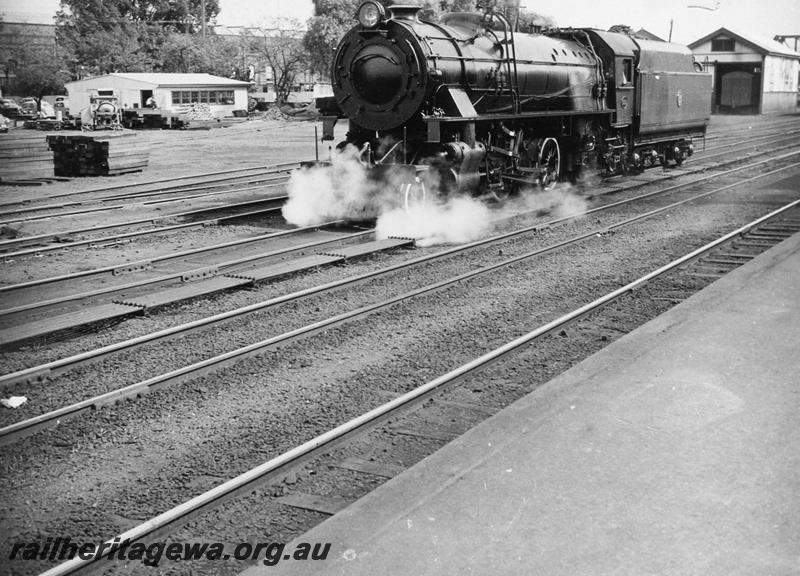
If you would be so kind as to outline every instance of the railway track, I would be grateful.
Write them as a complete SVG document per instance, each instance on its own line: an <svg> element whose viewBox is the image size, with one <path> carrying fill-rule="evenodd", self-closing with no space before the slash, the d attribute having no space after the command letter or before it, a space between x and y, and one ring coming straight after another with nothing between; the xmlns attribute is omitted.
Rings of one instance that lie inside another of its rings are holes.
<svg viewBox="0 0 800 576"><path fill-rule="evenodd" d="M128 398L135 398L161 387L185 381L222 368L242 359L282 346L343 324L357 320L398 304L475 278L580 243L601 238L605 235L688 204L800 167L800 161L786 167L773 170L744 180L716 186L688 197L585 232L562 241L489 265L371 304L241 347L123 388L113 390L27 420L0 428L0 445L61 422L68 417ZM495 244L607 210L662 195L664 191L655 191L646 195L595 208L582 214L563 217L538 225L452 248L369 273L286 295L194 322L69 358L9 374L0 377L0 389L22 383L40 382L49 377L122 351L171 338L275 306L332 290L360 284L368 280L476 248ZM763 242L766 237L778 241L800 230L791 226L784 230L768 230L753 238ZM785 155L794 158L798 153ZM723 177L717 174L714 181Z"/></svg>
<svg viewBox="0 0 800 576"><path fill-rule="evenodd" d="M221 207L216 206L145 219L141 219L120 224L109 224L26 237L14 240L0 241L0 256L9 259L30 255L38 255L57 250L63 250L79 247L97 248L106 245L114 245L151 235L168 233L193 228L202 228L230 221L257 216L264 216L277 213L281 208L274 206L262 209L250 210L254 206L286 201L286 196L279 196L252 201L225 205ZM183 223L103 236L91 236L94 232L152 224L163 220L188 220ZM198 220L195 217L223 211L223 216ZM245 211L225 214L240 209ZM75 239L90 234L89 238ZM52 244L43 246L44 241Z"/></svg>
<svg viewBox="0 0 800 576"><path fill-rule="evenodd" d="M68 424L3 447L7 479L2 483L9 500L9 524L21 538L43 530L98 541L109 534L128 533L128 528L198 494L219 488L222 480L252 470L258 462L272 461L358 415L357 408L376 406L375 397L394 398L408 391L407 382L427 382L461 364L486 352L477 349L473 341L487 333L471 324L458 325L460 334L443 347L433 344L439 333L415 332L416 345L405 348L394 333L408 329L412 322L435 327L462 305L463 281L375 311L369 319L322 328L326 336L297 340L285 350L241 362L202 378L187 375L180 386L146 388L143 401L118 403L113 409L101 403ZM346 475L357 488L368 483L364 478L387 477L406 466L405 441L425 444L445 442L470 422L497 409L493 397L476 392L491 382L506 388L509 371L485 380L464 375L467 391L436 393L434 403L394 412L378 440L364 435L368 427L322 449L316 460L300 459L272 473L266 481L257 478L237 494L219 495L223 508L212 504L142 537L146 540L174 533L178 525L197 517L197 521L176 536L176 541L211 537L226 541L236 540L224 527L230 523L281 542L290 539L274 527L286 524L299 531L335 510L334 500L353 500L357 491L329 489L332 474ZM564 271L572 265L575 246L596 246L601 257L605 246L629 228L614 228L610 216L626 220L636 208L634 203L618 205L618 211L597 211L560 225L537 222L538 228L526 237L525 245L564 235L572 237L579 224L592 237L540 257L563 262ZM712 280L768 243L795 231L800 224L800 217L790 216L781 223L767 222L737 241L675 269L680 277ZM74 398L101 373L112 384L127 384L126 376L134 373L124 364L141 362L173 336L166 336L130 350L95 367L88 366L103 356L63 369L54 366L48 386L63 398ZM226 341L233 334L255 340L262 338L253 326L263 325L275 334L288 334L293 328L287 320L297 315L305 326L312 317L294 306L305 299L291 300L270 316L254 312L253 322L224 327L225 321L201 326L174 337L173 353L162 354L161 366L183 367L184 349L198 346L199 339L178 340L193 332L200 335L209 327L207 340ZM492 290L496 273L514 268L520 275L514 282L527 283L532 276L523 271L545 268L538 259L536 267L521 261L472 278L469 290L485 293L488 315L497 312L496 300L506 298L510 307L522 293L504 295ZM369 352L376 356L375 371L351 369L352 355L336 362L339 347L363 329L371 337ZM362 307L351 285L325 291L303 306L309 310L323 302L347 304L352 310ZM594 316L565 325L542 338L567 344ZM286 396L274 385L282 381L308 395L300 410L285 412ZM699 207L686 216L671 216L669 209L649 220L670 219L676 224L725 208L729 199L717 206ZM497 261L523 255L522 244L515 253L513 245L524 237L516 236L492 249ZM229 403L235 396L237 409L187 423L188 416L212 410L216 403ZM403 280L413 268L401 268L391 277L382 277L385 286L397 284L397 294L409 293ZM32 391L28 408L43 406L32 385L39 376L30 376L31 383L7 390ZM521 306L516 314L528 322L526 329L546 322ZM53 470L63 488L42 490L38 476L51 477ZM276 520L258 524L265 501L278 510ZM426 357L443 353L450 345L449 367L440 369L444 362L426 364ZM571 305L577 291L573 284L561 284L558 295ZM356 395L349 382L370 382L376 394ZM734 174L701 184L703 190L739 177ZM512 352L488 369L490 374L518 356ZM305 388L310 372L318 369L320 386ZM112 467L115 471L107 489L102 483L102 469ZM679 290L657 294L672 302L682 297ZM247 496L251 489L280 480L278 487L258 488L255 497ZM248 429L241 421L261 421L264 428ZM440 261L431 268L456 269L457 252L448 268ZM638 285L631 298L640 299L649 289ZM114 566L114 572L136 572L137 567ZM599 256L591 266L601 271L607 263ZM16 517L48 518L27 525ZM400 354L407 357L399 369L391 357ZM766 205L777 200L777 192L768 189ZM682 206L707 203L713 194ZM540 308L539 295L527 303L534 309ZM526 373L538 369L539 364L523 364ZM201 437L193 444L182 437L186 434ZM366 328L381 323L384 334ZM31 493L36 500L23 506L21 502ZM636 193L627 190L615 194L614 199ZM191 572L206 573L202 566L192 565ZM166 572L190 569L165 565ZM325 477L320 486L310 483L315 477ZM376 292L375 305L388 300ZM345 416L332 422L323 415ZM602 326L615 326L614 315ZM736 187L737 199L748 194ZM84 471L78 468L83 461L91 463ZM361 281L373 289L372 278ZM639 236L643 249L648 236ZM404 323L408 314L420 315ZM617 286L628 283L621 275ZM216 510L208 516L201 516L205 510ZM283 437L297 439L285 444ZM33 353L46 353L44 346Z"/></svg>
<svg viewBox="0 0 800 576"><path fill-rule="evenodd" d="M130 241L136 238L153 234L160 234L184 229L190 226L169 226L153 229L145 229L140 231L75 240L75 238L106 230L133 227L173 218L189 218L203 213L250 207L259 201L255 200L226 206L214 206L196 210L176 213L150 218L143 218L111 225L97 226L29 236L0 241L0 253L5 252L6 257L12 258L81 246L96 246L103 243L117 244L121 241ZM705 168L708 161L725 155L725 161L714 163L716 167L727 165L741 161L741 157L730 158L726 152L713 153L699 153L688 168L689 172L697 172ZM758 150L763 154L793 146L797 141L791 132L775 142L774 136L769 136L768 141L774 146L766 150ZM194 226L208 226L219 220L226 221L232 218L210 219L195 223ZM646 185L640 180L633 178L625 182L626 186L639 187ZM42 244L46 242L58 242L53 244L39 248L26 246ZM674 178L676 174L658 174L663 179ZM254 212L244 212L242 216L250 216ZM284 195L275 198L286 199ZM788 145L780 144L789 141ZM748 153L750 149L742 151ZM646 181L651 182L658 178Z"/></svg>
<svg viewBox="0 0 800 576"><path fill-rule="evenodd" d="M321 250L322 246L330 246L330 239L277 250L254 250L247 256L238 255L227 260L211 257L216 253L234 248L241 250L244 245L256 246L260 242L309 231L303 230L278 232L154 258L1 287L5 302L0 311L0 347L52 334L70 334L79 328L131 317L174 303L227 290L251 286L256 283L374 253L401 245L402 241L373 243L357 247ZM765 160L723 172L715 172L682 184L673 185L621 202L629 203L653 196L680 190L769 163ZM173 272L162 269L167 262L179 263ZM284 262L289 253L299 254L295 262ZM92 277L98 278L102 285L85 283ZM791 152L780 157L789 159L800 152ZM621 204L610 203L606 208L613 208ZM190 258L194 264L180 264ZM308 250L317 250L312 255L305 255ZM358 232L351 239L367 234ZM202 259L203 265L196 264L198 257ZM79 281L80 285L76 287L69 285ZM636 188L645 185L633 183Z"/></svg>
<svg viewBox="0 0 800 576"><path fill-rule="evenodd" d="M245 288L260 282L368 256L386 250L412 244L410 239L369 240L373 230L363 230L342 233L329 226L315 226L268 234L258 237L226 243L218 246L195 249L148 260L81 272L31 283L0 288L5 297L4 307L0 311L0 346L62 332L74 333L77 328L87 328L99 323L128 318L172 304L227 290ZM281 248L270 248L270 241L311 234L311 238L299 244L293 243ZM75 280L83 281L90 277L99 278L99 283L74 285ZM195 259L200 254L204 265L198 268ZM215 255L220 250L226 251L226 256ZM145 277L130 280L127 275Z"/></svg>
<svg viewBox="0 0 800 576"><path fill-rule="evenodd" d="M82 573L100 567L106 555L113 555L121 542L150 542L174 531L206 513L256 490L260 485L282 479L313 459L330 454L340 447L405 416L419 409L427 401L524 349L533 343L599 311L613 302L642 288L655 280L680 268L785 214L800 207L800 200L796 200L764 216L724 235L709 243L677 258L624 285L527 332L484 354L403 394L304 442L231 479L216 486L114 537L105 540L109 545L105 554L98 554L90 559L77 558L63 563L45 572L44 576L57 576Z"/></svg>
<svg viewBox="0 0 800 576"><path fill-rule="evenodd" d="M287 174L299 167L299 163L289 163L256 169L240 169L235 171L225 171L221 177L218 172L181 179L186 183L176 183L171 179L156 181L147 185L124 185L105 189L101 188L88 191L68 193L42 198L35 203L29 200L0 205L0 220L6 220L25 213L48 210L57 210L74 207L164 196L168 198L172 195L194 192L199 193L228 188L232 186L248 186L272 181L278 176ZM92 193L90 198L50 203L46 203L51 199L74 196ZM19 206L13 209L2 209L2 207ZM106 194L116 189L121 191L117 193ZM49 215L56 216L61 214Z"/></svg>
<svg viewBox="0 0 800 576"><path fill-rule="evenodd" d="M128 233L87 238L75 241L73 239L93 234L101 230L127 228L173 217L185 217L186 212L173 215L168 215L147 219L143 219L100 227L93 226L80 229L75 229L21 237L0 242L0 254L5 253L6 257L15 258L31 254L37 254L83 246L94 246L106 242L131 241L142 236L167 233L187 227L164 227ZM741 158L728 158L729 154L719 149L737 148L738 154L747 153L766 143L771 144L773 149L781 142L791 142L800 130L787 130L783 125L784 131L776 132L770 127L765 135L751 134L744 148L740 142L719 145L697 153L687 168L696 172L703 163L715 158L725 157L724 164L734 163ZM141 191L92 199L91 203L115 199L138 199L163 193L163 187L150 186ZM205 198L210 195L238 193L243 190L218 190L214 184L210 192L163 200L168 202L198 198ZM291 164L271 167L259 172L258 175L270 175L291 170L300 164ZM95 206L55 215L73 215L105 210ZM10 224L48 218L52 215L43 215L29 219L11 219L1 223ZM171 186L176 190L184 192L188 190L204 188L194 183L189 187L178 185ZM229 206L219 206L218 211L238 209L244 202ZM106 209L123 209L131 205L118 205ZM21 210L42 210L47 207L29 207ZM193 212L212 211L212 208L204 208ZM84 205L80 201L69 205ZM759 150L760 153L769 153L769 150ZM0 220L5 216L0 213ZM670 178L669 174L663 178ZM160 203L156 200L152 204ZM235 179L240 176L231 176ZM37 251L36 246L41 246Z"/></svg>
<svg viewBox="0 0 800 576"><path fill-rule="evenodd" d="M283 175L263 180L257 185L249 185L242 188L222 189L212 186L210 190L202 191L207 187L199 188L193 188L179 191L183 196L171 196L166 198L150 199L123 204L119 204L100 206L87 206L83 203L66 205L66 207L83 206L80 208L63 212L42 214L35 216L18 217L14 214L4 220L0 220L0 225L23 224L45 219L50 220L56 218L69 217L97 212L106 212L119 211L141 206L151 206L197 199L206 200L213 196L223 195L230 196L244 192L260 191L272 186L285 184L288 180L288 175ZM152 193L121 197L108 200L139 200L153 196L164 196L163 192ZM36 211L40 209L29 209L20 212ZM53 208L47 207L40 210L49 210Z"/></svg>

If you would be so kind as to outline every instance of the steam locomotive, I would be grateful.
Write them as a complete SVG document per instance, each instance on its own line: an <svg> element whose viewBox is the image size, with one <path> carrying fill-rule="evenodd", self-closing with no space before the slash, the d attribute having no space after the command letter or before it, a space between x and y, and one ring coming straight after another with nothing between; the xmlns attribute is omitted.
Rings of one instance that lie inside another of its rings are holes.
<svg viewBox="0 0 800 576"><path fill-rule="evenodd" d="M539 33L520 33L500 14L450 13L434 23L420 19L420 6L395 5L385 8L375 0L366 0L357 11L358 24L345 34L335 53L331 72L333 95L330 109L323 111L323 139L331 139L337 118L346 117L350 122L345 144L358 147L360 160L379 178L387 171L403 171L442 190L488 191L500 197L532 185L547 189L564 179L574 179L589 169L619 175L659 164L681 164L693 151L693 138L704 137L711 109L711 75L701 72L687 47L665 42L643 40L622 34L589 29L562 28Z"/></svg>

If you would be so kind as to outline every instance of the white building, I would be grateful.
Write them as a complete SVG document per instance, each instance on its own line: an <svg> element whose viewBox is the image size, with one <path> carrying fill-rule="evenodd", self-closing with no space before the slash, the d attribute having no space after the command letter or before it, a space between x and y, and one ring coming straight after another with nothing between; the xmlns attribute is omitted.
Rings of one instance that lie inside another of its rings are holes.
<svg viewBox="0 0 800 576"><path fill-rule="evenodd" d="M789 113L797 111L798 81L800 74L800 54L773 40L763 39L721 28L689 45L697 61L713 74L713 110L717 113Z"/></svg>
<svg viewBox="0 0 800 576"><path fill-rule="evenodd" d="M79 80L66 83L72 113L76 114L81 110L88 107L92 95L113 93L119 100L119 105L123 108L145 108L149 98L154 97L157 108L169 112L177 112L189 104L196 103L208 105L215 117L231 116L234 110L247 110L249 83L208 74L182 73L113 73L107 75Z"/></svg>

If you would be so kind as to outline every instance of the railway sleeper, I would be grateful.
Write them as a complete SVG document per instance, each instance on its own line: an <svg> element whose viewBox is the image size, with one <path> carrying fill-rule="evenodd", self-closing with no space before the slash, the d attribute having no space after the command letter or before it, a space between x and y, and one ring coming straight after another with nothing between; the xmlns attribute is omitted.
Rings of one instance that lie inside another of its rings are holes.
<svg viewBox="0 0 800 576"><path fill-rule="evenodd" d="M66 333L82 326L94 325L111 320L119 320L142 314L145 307L134 303L112 302L56 316L51 316L21 325L13 326L0 330L0 347L3 347L52 334Z"/></svg>
<svg viewBox="0 0 800 576"><path fill-rule="evenodd" d="M190 282L149 293L117 299L111 302L85 308L79 311L50 317L0 330L0 347L57 333L65 334L78 328L110 320L121 320L179 302L207 296L228 290L247 288L258 282L263 282L333 264L345 262L349 258L363 257L375 252L384 251L398 247L412 247L415 241L407 238L389 238L345 247L338 250L339 255L315 254L270 265L238 270L222 275L209 273L217 268L202 269L209 275Z"/></svg>

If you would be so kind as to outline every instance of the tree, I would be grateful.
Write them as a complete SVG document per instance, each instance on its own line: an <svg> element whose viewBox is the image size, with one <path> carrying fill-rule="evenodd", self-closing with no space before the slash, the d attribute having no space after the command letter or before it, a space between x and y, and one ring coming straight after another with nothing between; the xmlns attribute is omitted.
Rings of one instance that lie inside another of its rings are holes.
<svg viewBox="0 0 800 576"><path fill-rule="evenodd" d="M633 30L631 26L622 24L618 24L611 26L607 31L612 32L619 33L629 35L633 35Z"/></svg>
<svg viewBox="0 0 800 576"><path fill-rule="evenodd" d="M185 0L178 2L167 0L61 0L61 7L56 16L56 35L59 46L68 55L67 60L75 73L78 66L84 66L89 73L96 74L118 71L146 71L163 69L161 54L162 48L177 33L193 33L202 25L202 0ZM219 0L205 0L205 22L213 19L219 12Z"/></svg>
<svg viewBox="0 0 800 576"><path fill-rule="evenodd" d="M188 73L195 72L204 72L221 76L229 76L232 67L232 63L236 61L239 50L237 45L225 38L209 35L204 41L197 36L173 33L167 36L161 46L160 53L161 60L157 69L161 71Z"/></svg>
<svg viewBox="0 0 800 576"><path fill-rule="evenodd" d="M37 46L22 46L12 51L7 62L8 71L15 74L14 92L23 95L34 95L39 101L45 94L57 94L63 92L64 83L70 80L70 73L61 66L60 59L54 56L53 47Z"/></svg>
<svg viewBox="0 0 800 576"><path fill-rule="evenodd" d="M328 77L334 52L344 34L355 24L355 13L361 0L314 0L315 14L309 21L307 31L303 39L303 44L309 56L309 67L312 72Z"/></svg>
<svg viewBox="0 0 800 576"><path fill-rule="evenodd" d="M270 30L271 34L261 37L251 36L248 43L248 50L259 55L264 61L265 65L271 69L274 82L276 97L276 102L278 106L285 104L288 100L289 95L296 83L297 76L307 70L309 57L303 43L303 36L298 22L290 20L283 20L279 30Z"/></svg>

